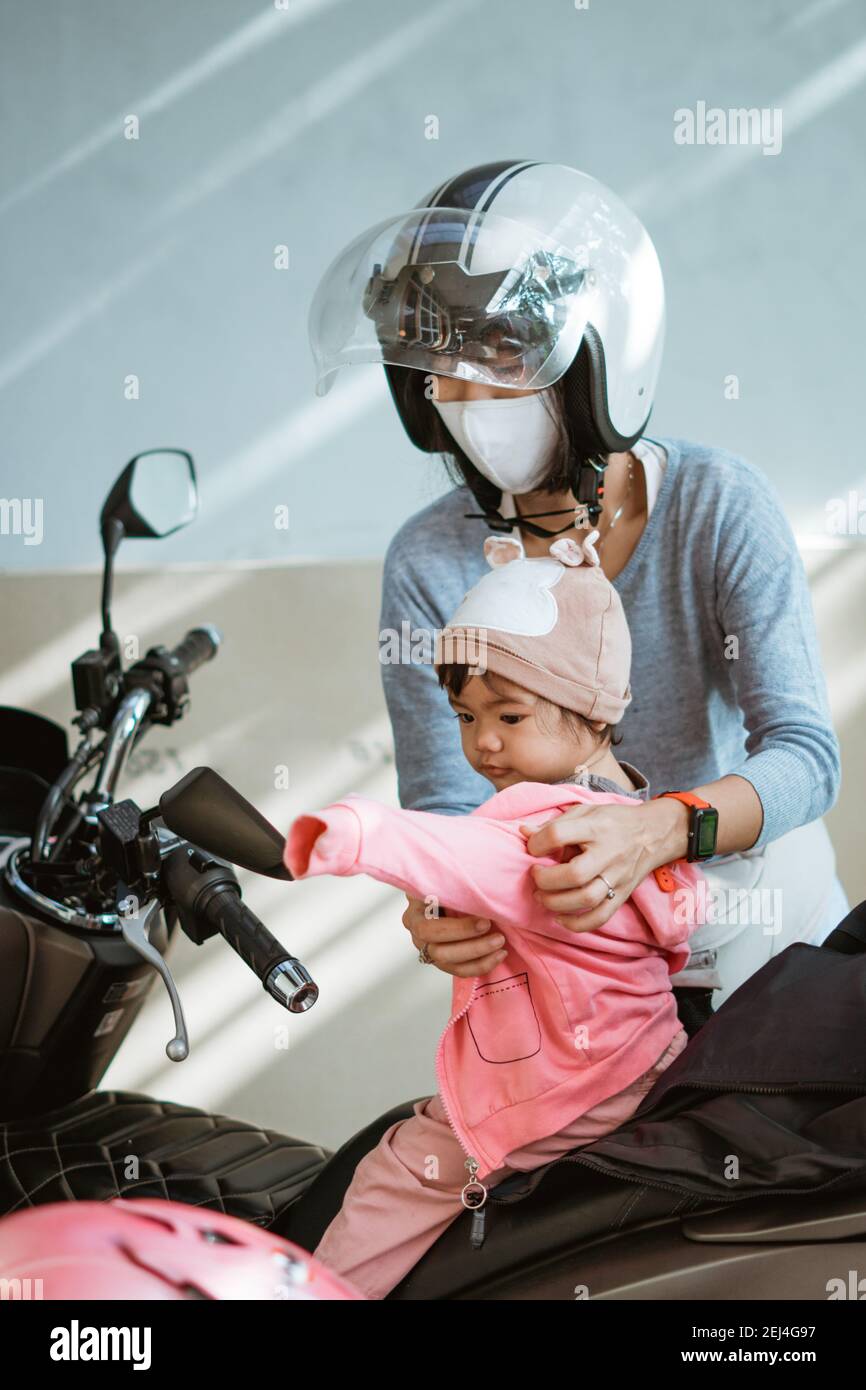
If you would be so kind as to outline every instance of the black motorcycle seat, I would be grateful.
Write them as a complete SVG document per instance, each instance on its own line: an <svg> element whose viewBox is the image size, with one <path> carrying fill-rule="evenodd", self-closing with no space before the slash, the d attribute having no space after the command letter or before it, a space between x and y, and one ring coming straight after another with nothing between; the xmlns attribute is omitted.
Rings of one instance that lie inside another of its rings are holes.
<svg viewBox="0 0 866 1390"><path fill-rule="evenodd" d="M330 1158L330 1150L225 1116L131 1092L94 1090L70 1104L28 1119L0 1122L0 1216L37 1205L70 1200L107 1200L113 1197L157 1197L210 1208L264 1227L273 1227Z"/></svg>
<svg viewBox="0 0 866 1390"><path fill-rule="evenodd" d="M585 1250L587 1240L618 1234L621 1230L715 1209L719 1203L643 1184L627 1183L576 1163L560 1162L547 1166L540 1182L537 1169L533 1178L536 1187L525 1200L488 1203L485 1240L478 1250L470 1244L472 1213L464 1210L387 1298L391 1300L439 1300L472 1297L472 1288L483 1284L486 1298L492 1280L501 1279L504 1287L519 1269L521 1287L526 1285L533 1264L541 1268L570 1249ZM346 1141L324 1164L318 1174L273 1228L279 1233L312 1253L340 1207L357 1165L392 1123L410 1117L417 1098L394 1107ZM490 1197L517 1196L526 1179L522 1173L490 1188Z"/></svg>
<svg viewBox="0 0 866 1390"><path fill-rule="evenodd" d="M533 1270L542 1285L556 1266L570 1270L572 1297L577 1298L582 1270L596 1240L603 1242L624 1232L662 1223L678 1224L683 1216L714 1210L718 1203L641 1184L626 1183L576 1163L553 1163L526 1199L503 1205L487 1202L485 1239L478 1250L470 1243L471 1212L462 1213L387 1297L390 1301L510 1298L514 1285L522 1298L532 1297ZM521 1181L517 1178L490 1190L494 1198Z"/></svg>
<svg viewBox="0 0 866 1390"><path fill-rule="evenodd" d="M540 1298L577 1298L584 1272L607 1244L628 1231L630 1237L651 1229L658 1237L678 1241L682 1221L724 1210L728 1204L716 1194L683 1190L659 1183L660 1174L626 1178L624 1172L634 1165L624 1161L620 1172L605 1172L565 1157L528 1174L518 1173L489 1188L484 1239L479 1249L471 1243L472 1212L463 1211L387 1296L392 1301L532 1298L534 1288ZM387 1111L337 1150L275 1226L276 1231L312 1253L339 1209L358 1163L377 1143L388 1126L413 1114L414 1100ZM843 1090L799 1098L766 1096L767 1124L782 1149L784 1105L799 1116L807 1135L817 1136L823 1110L831 1127L839 1110L850 1110L851 1098ZM822 1176L839 1181L838 1194L854 1213L861 1213L866 1192L866 1173L854 1162L843 1186L839 1165L827 1166ZM758 1123L758 1096L748 1096L737 1110L750 1124ZM772 1206L778 1195L774 1189L760 1193L748 1210L753 1214ZM793 1214L801 1207L804 1198L797 1194L786 1199ZM588 1146L597 1160L605 1139ZM818 1211L825 1214L824 1194L817 1194ZM788 1137L797 1143L798 1130L795 1124ZM772 1224L778 1225L778 1213L772 1214ZM823 1152L817 1138L812 1147Z"/></svg>

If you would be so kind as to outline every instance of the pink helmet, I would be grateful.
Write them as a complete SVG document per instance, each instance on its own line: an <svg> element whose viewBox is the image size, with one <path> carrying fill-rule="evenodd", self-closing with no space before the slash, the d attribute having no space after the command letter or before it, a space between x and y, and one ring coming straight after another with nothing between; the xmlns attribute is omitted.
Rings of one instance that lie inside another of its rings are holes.
<svg viewBox="0 0 866 1390"><path fill-rule="evenodd" d="M167 1200L117 1198L105 1202L87 1201L46 1204L8 1216L0 1222L0 1280L5 1281L6 1297L91 1300L180 1300L200 1298L223 1300L354 1300L366 1297L299 1247L259 1227L215 1211Z"/></svg>

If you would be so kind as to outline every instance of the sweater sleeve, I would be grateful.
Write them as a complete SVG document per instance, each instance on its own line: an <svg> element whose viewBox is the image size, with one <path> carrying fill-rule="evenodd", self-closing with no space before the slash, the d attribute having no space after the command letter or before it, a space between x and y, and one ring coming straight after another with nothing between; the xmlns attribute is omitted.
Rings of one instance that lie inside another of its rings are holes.
<svg viewBox="0 0 866 1390"><path fill-rule="evenodd" d="M364 873L435 905L461 914L482 916L513 923L538 915L534 880L530 872L532 864L554 864L555 858L529 856L523 837L511 826L481 817L448 816L389 807L353 794L313 815L300 816L290 825L284 850L284 862L296 879L322 874L353 875Z"/></svg>
<svg viewBox="0 0 866 1390"><path fill-rule="evenodd" d="M730 656L733 678L747 733L745 760L729 770L753 784L763 806L763 824L755 846L761 846L796 827L822 816L836 801L841 776L839 743L833 727L807 579L792 530L770 484L754 467L741 462L747 484L744 497L737 496L738 516L732 515L722 537L716 574L717 612L725 640L737 639ZM754 527L760 527L760 542L756 539Z"/></svg>
<svg viewBox="0 0 866 1390"><path fill-rule="evenodd" d="M427 537L426 548L418 549L422 539L402 530L391 542L385 556L380 617L379 661L383 690L393 734L399 798L402 807L465 816L493 793L490 783L474 771L463 755L458 723L437 678L432 662L436 631L442 628L463 595L460 587L453 593L454 575L443 567L450 556L447 549L440 555ZM423 555L423 567L418 565L419 554Z"/></svg>

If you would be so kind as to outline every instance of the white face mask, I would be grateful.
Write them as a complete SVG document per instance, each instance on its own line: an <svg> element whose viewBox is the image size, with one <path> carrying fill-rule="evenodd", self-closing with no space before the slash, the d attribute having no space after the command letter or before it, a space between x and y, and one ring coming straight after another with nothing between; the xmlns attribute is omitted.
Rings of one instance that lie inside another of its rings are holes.
<svg viewBox="0 0 866 1390"><path fill-rule="evenodd" d="M521 494L537 488L549 471L553 448L559 436L557 426L540 398L548 392L540 391L526 396L482 400L432 401L452 436L483 475L503 492Z"/></svg>

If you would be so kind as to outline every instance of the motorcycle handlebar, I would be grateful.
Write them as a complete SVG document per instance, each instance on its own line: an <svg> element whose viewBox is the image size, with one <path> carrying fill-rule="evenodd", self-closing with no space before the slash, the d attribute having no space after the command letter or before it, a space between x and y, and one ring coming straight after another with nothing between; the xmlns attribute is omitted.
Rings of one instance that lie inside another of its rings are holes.
<svg viewBox="0 0 866 1390"><path fill-rule="evenodd" d="M314 1004L318 996L318 988L301 962L288 953L243 901L236 885L226 885L217 890L203 906L203 916L217 928L229 944L260 978L266 990L291 1012L303 1012Z"/></svg>
<svg viewBox="0 0 866 1390"><path fill-rule="evenodd" d="M147 719L152 718L154 702L165 705L169 713L159 721L170 723L184 712L186 699L186 677L215 656L222 639L222 633L213 624L205 624L190 630L176 647L168 651L163 647L152 647L145 658L135 664L123 679L128 686L121 698L106 737L99 774L90 795L91 799L107 804L113 800L115 789L136 739Z"/></svg>
<svg viewBox="0 0 866 1390"><path fill-rule="evenodd" d="M222 633L213 624L207 624L189 630L184 639L170 651L170 657L180 668L183 674L189 675L206 662L214 657L222 640Z"/></svg>
<svg viewBox="0 0 866 1390"><path fill-rule="evenodd" d="M162 878L165 894L180 910L183 929L198 944L217 930L260 978L266 990L290 1012L303 1012L316 1002L318 989L305 967L281 945L242 900L240 887L232 867L189 841L183 839L162 860ZM196 922L208 925L203 934L197 927Z"/></svg>

